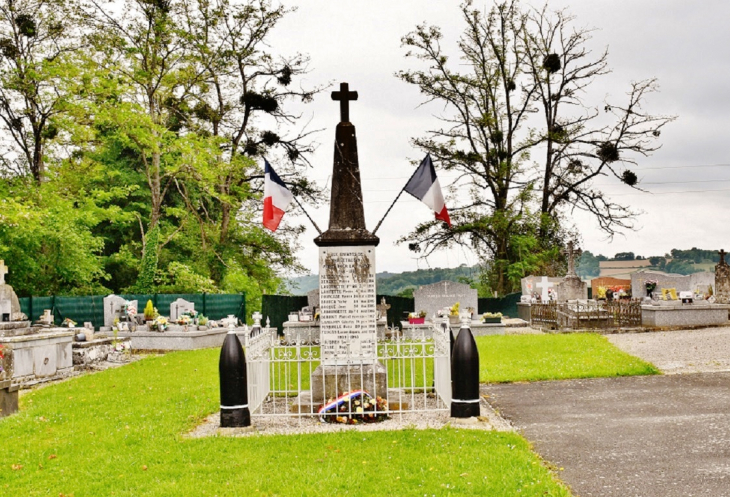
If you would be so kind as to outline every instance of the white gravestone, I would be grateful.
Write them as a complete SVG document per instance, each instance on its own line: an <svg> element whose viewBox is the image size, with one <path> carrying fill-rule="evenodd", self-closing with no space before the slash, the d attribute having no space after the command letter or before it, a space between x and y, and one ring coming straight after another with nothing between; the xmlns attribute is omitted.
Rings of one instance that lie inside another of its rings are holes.
<svg viewBox="0 0 730 497"><path fill-rule="evenodd" d="M114 326L115 319L121 317L124 310L127 305L132 305L136 310L138 307L138 303L136 300L132 301L128 301L121 297L112 294L103 299L104 315L104 326L110 328Z"/></svg>
<svg viewBox="0 0 730 497"><path fill-rule="evenodd" d="M436 283L419 287L414 293L414 308L415 312L426 311L428 319L431 319L438 311L447 307L451 307L458 302L460 312L466 312L468 308L473 308L475 313L478 312L478 293L476 289L472 289L469 285L450 281L442 281Z"/></svg>
<svg viewBox="0 0 730 497"><path fill-rule="evenodd" d="M320 332L322 361L324 365L343 365L376 360L377 350L375 267L375 250L373 246L362 246L340 247L319 247L320 277Z"/></svg>
<svg viewBox="0 0 730 497"><path fill-rule="evenodd" d="M543 276L536 284L536 288L541 290L540 295L541 293L541 301L546 302L550 300L550 294L549 290L556 285L548 280L550 279L547 276Z"/></svg>
<svg viewBox="0 0 730 497"><path fill-rule="evenodd" d="M185 300L181 298L179 298L170 304L170 320L173 322L177 321L178 318L184 314L189 313L195 310L194 303Z"/></svg>

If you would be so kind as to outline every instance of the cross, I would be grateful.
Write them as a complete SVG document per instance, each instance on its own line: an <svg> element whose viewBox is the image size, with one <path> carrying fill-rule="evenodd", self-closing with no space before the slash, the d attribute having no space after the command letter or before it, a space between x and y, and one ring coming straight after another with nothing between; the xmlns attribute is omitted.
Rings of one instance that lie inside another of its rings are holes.
<svg viewBox="0 0 730 497"><path fill-rule="evenodd" d="M569 241L567 245L567 249L562 251L567 256L568 260L568 269L567 276L577 276L575 270L574 257L582 255L582 250L578 249L574 251L574 246L573 241Z"/></svg>
<svg viewBox="0 0 730 497"><path fill-rule="evenodd" d="M725 264L725 262L724 258L726 254L726 253L723 248L719 251L720 259L719 264L721 265ZM0 261L0 280L2 277L2 261ZM2 282L1 280L0 283Z"/></svg>
<svg viewBox="0 0 730 497"><path fill-rule="evenodd" d="M542 288L541 301L543 303L548 301L549 297L548 289L555 284L549 281L548 277L543 276L541 280L535 284L537 288Z"/></svg>
<svg viewBox="0 0 730 497"><path fill-rule="evenodd" d="M341 122L349 122L349 100L358 100L358 94L356 91L350 92L348 83L342 82L344 83L340 83L340 91L335 91L331 93L331 98L336 101L340 101Z"/></svg>
<svg viewBox="0 0 730 497"><path fill-rule="evenodd" d="M4 260L0 260L0 284L5 284L5 280L4 277L8 272L8 267L4 264Z"/></svg>

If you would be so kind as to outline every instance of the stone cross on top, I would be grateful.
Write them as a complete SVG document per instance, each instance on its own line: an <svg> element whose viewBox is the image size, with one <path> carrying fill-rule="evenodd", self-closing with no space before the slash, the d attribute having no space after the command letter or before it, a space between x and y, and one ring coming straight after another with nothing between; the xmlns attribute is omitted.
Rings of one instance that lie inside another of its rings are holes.
<svg viewBox="0 0 730 497"><path fill-rule="evenodd" d="M4 260L0 260L0 284L5 284L5 280L4 277L8 272L8 267L4 264Z"/></svg>
<svg viewBox="0 0 730 497"><path fill-rule="evenodd" d="M725 259L726 252L722 249L717 253L721 256L720 257L719 265L724 265L726 264ZM2 277L2 261L0 261L0 280Z"/></svg>
<svg viewBox="0 0 730 497"><path fill-rule="evenodd" d="M567 249L563 250L563 254L567 255L568 263L568 267L567 276L577 276L575 269L575 264L574 259L582 254L582 249L574 249L573 241L569 241L567 245Z"/></svg>
<svg viewBox="0 0 730 497"><path fill-rule="evenodd" d="M349 84L344 82L340 84L340 91L335 91L331 93L331 98L336 101L340 101L341 122L349 122L349 101L354 101L358 99L358 93L355 91L349 91Z"/></svg>

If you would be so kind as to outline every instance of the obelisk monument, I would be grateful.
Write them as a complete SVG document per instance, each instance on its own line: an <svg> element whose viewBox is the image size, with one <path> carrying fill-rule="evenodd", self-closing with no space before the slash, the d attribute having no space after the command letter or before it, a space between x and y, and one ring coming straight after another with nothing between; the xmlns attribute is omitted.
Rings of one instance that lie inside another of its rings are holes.
<svg viewBox="0 0 730 497"><path fill-rule="evenodd" d="M348 83L341 83L339 91L332 92L332 99L340 102L340 121L336 128L329 228L313 241L319 248L320 289L320 335L322 366L313 374L312 385L315 400L340 394L344 391L361 388L383 397L387 396L384 368L377 361L376 295L375 280L375 248L380 240L366 229L365 224L355 128L349 119L349 103L358 97L357 92L349 91Z"/></svg>

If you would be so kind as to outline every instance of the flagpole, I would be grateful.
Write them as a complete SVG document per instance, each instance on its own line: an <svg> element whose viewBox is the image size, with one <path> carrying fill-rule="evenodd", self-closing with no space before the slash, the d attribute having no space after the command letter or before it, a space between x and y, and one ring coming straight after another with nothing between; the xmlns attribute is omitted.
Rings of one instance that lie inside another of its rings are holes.
<svg viewBox="0 0 730 497"><path fill-rule="evenodd" d="M378 223L372 233L374 236L377 231L387 216L390 212L410 181L414 177L420 166L414 170L414 171L407 181L390 206L387 210L385 214ZM427 156L429 155L431 154L427 154Z"/></svg>
<svg viewBox="0 0 730 497"><path fill-rule="evenodd" d="M308 218L320 235L322 235L322 232L315 222L304 208L295 195L292 195L292 197L296 202L298 206L299 206L306 216Z"/></svg>

